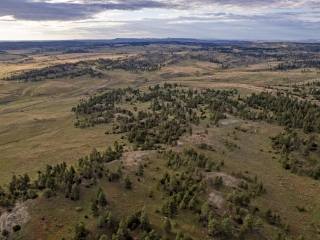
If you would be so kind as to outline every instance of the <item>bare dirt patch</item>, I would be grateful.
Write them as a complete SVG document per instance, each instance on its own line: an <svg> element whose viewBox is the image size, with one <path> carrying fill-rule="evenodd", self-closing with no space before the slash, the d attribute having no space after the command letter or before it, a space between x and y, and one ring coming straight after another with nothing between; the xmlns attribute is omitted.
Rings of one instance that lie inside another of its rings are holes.
<svg viewBox="0 0 320 240"><path fill-rule="evenodd" d="M237 178L234 177L227 174L220 172L216 172L218 173L214 173L211 175L209 176L212 177L221 176L223 181L223 184L229 187L236 187L238 182Z"/></svg>
<svg viewBox="0 0 320 240"><path fill-rule="evenodd" d="M208 201L213 204L218 208L221 208L224 202L224 198L216 193L215 192L212 192L209 194Z"/></svg>
<svg viewBox="0 0 320 240"><path fill-rule="evenodd" d="M227 125L239 122L239 120L235 119L223 119L219 121L219 124L223 125Z"/></svg>
<svg viewBox="0 0 320 240"><path fill-rule="evenodd" d="M142 159L145 155L146 156L150 154L150 151L136 151L134 152L128 152L124 153L120 161L123 161L124 165L132 166L134 165L138 165L138 164Z"/></svg>
<svg viewBox="0 0 320 240"><path fill-rule="evenodd" d="M203 134L201 133L199 134L194 134L190 136L189 135L182 137L181 136L181 140L194 143L209 142L209 137L208 135L203 133ZM181 145L183 144L180 140Z"/></svg>
<svg viewBox="0 0 320 240"><path fill-rule="evenodd" d="M22 203L17 203L14 209L10 212L4 212L0 217L0 230L1 232L5 229L9 231L12 231L12 227L16 225L20 225L21 226L25 224L30 218L30 217L26 204L26 202Z"/></svg>
<svg viewBox="0 0 320 240"><path fill-rule="evenodd" d="M179 141L177 141L177 145L178 147L183 146L183 142Z"/></svg>
<svg viewBox="0 0 320 240"><path fill-rule="evenodd" d="M254 91L258 91L260 92L266 90L264 87L255 86L247 84L228 83L223 82L215 82L217 83L204 84L200 84L197 86L202 87L206 87L213 88L218 87L216 88L222 87L226 87L241 88L250 90ZM271 89L266 89L270 92L274 90Z"/></svg>
<svg viewBox="0 0 320 240"><path fill-rule="evenodd" d="M0 99L7 97L7 96L11 94L9 93L0 93Z"/></svg>

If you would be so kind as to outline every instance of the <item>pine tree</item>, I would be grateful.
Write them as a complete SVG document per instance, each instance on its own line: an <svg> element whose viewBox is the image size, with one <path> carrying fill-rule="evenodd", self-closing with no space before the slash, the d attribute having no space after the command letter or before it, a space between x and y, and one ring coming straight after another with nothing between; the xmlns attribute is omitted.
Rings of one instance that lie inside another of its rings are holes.
<svg viewBox="0 0 320 240"><path fill-rule="evenodd" d="M99 216L98 221L98 227L101 228L102 228L105 222L105 218L103 216Z"/></svg>
<svg viewBox="0 0 320 240"><path fill-rule="evenodd" d="M116 235L113 235L112 239L121 240L125 240L130 236L129 231L126 226L127 226L127 222L122 219L119 224L119 225Z"/></svg>
<svg viewBox="0 0 320 240"><path fill-rule="evenodd" d="M169 233L171 230L171 223L169 219L167 218L166 218L163 225L163 231L164 229L165 233Z"/></svg>
<svg viewBox="0 0 320 240"><path fill-rule="evenodd" d="M220 225L218 221L215 219L211 219L208 224L208 231L211 236L214 236L218 234L219 232Z"/></svg>
<svg viewBox="0 0 320 240"><path fill-rule="evenodd" d="M288 222L287 221L284 227L284 231L286 232L287 235L290 231L290 223Z"/></svg>
<svg viewBox="0 0 320 240"><path fill-rule="evenodd" d="M188 206L191 210L194 209L196 203L195 198L196 197L192 197L188 204Z"/></svg>
<svg viewBox="0 0 320 240"><path fill-rule="evenodd" d="M144 173L144 169L142 164L139 164L137 173L139 176L143 176Z"/></svg>
<svg viewBox="0 0 320 240"><path fill-rule="evenodd" d="M99 205L104 206L108 205L107 204L106 196L105 195L103 191L101 191L98 197L98 201Z"/></svg>
<svg viewBox="0 0 320 240"><path fill-rule="evenodd" d="M87 230L86 230L84 225L82 224L84 223L77 223L74 228L74 233L73 240L84 240L87 234Z"/></svg>
<svg viewBox="0 0 320 240"><path fill-rule="evenodd" d="M113 229L115 228L115 218L112 212L109 212L108 216L107 217L107 226Z"/></svg>
<svg viewBox="0 0 320 240"><path fill-rule="evenodd" d="M96 201L91 201L90 206L90 211L92 215L93 213L93 216L98 216L99 215L99 211Z"/></svg>
<svg viewBox="0 0 320 240"><path fill-rule="evenodd" d="M240 240L244 240L245 238L245 236L248 230L248 227L246 225L242 225L239 231L239 232L238 236Z"/></svg>
<svg viewBox="0 0 320 240"><path fill-rule="evenodd" d="M175 240L184 240L184 236L182 231L180 230L177 234Z"/></svg>
<svg viewBox="0 0 320 240"><path fill-rule="evenodd" d="M151 229L150 223L145 211L142 211L141 214L140 218L141 228L142 229L146 230L148 233Z"/></svg>
<svg viewBox="0 0 320 240"><path fill-rule="evenodd" d="M125 188L127 189L131 189L132 187L132 183L128 175L126 175L124 179L125 184Z"/></svg>
<svg viewBox="0 0 320 240"><path fill-rule="evenodd" d="M73 185L71 189L71 193L70 195L72 200L79 200L80 193L80 189L76 183L74 184Z"/></svg>
<svg viewBox="0 0 320 240"><path fill-rule="evenodd" d="M183 199L180 203L179 207L181 208L179 209L186 209L186 205L184 200Z"/></svg>
<svg viewBox="0 0 320 240"><path fill-rule="evenodd" d="M206 202L202 205L201 210L201 217L206 220L208 220L208 216L210 211L211 211L210 206L208 202Z"/></svg>
<svg viewBox="0 0 320 240"><path fill-rule="evenodd" d="M244 220L244 224L251 232L253 229L253 218L251 214L250 214L246 215L246 216Z"/></svg>
<svg viewBox="0 0 320 240"><path fill-rule="evenodd" d="M221 220L222 231L224 236L226 237L230 237L232 232L231 229L232 227L231 222L229 217L225 218Z"/></svg>

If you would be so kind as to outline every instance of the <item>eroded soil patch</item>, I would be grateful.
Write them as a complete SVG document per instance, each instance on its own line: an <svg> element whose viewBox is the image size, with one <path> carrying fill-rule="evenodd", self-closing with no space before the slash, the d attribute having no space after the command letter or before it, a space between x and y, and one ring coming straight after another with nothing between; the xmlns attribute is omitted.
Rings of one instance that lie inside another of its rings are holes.
<svg viewBox="0 0 320 240"><path fill-rule="evenodd" d="M213 173L208 177L213 178L217 176L221 176L223 181L223 183L225 186L232 187L236 187L238 182L237 178L234 177L224 173L220 172L215 172L217 173Z"/></svg>
<svg viewBox="0 0 320 240"><path fill-rule="evenodd" d="M214 192L212 192L209 194L208 201L218 208L221 208L224 202L224 198L216 193Z"/></svg>
<svg viewBox="0 0 320 240"><path fill-rule="evenodd" d="M30 217L26 204L26 202L22 203L17 203L13 210L10 212L4 212L0 217L0 230L1 232L5 229L9 231L12 231L12 227L16 225L20 225L21 226L27 223L30 218Z"/></svg>
<svg viewBox="0 0 320 240"><path fill-rule="evenodd" d="M140 161L141 161L144 156L148 156L150 153L150 151L136 151L132 152L128 152L124 153L120 161L123 161L124 165L128 165L130 166L134 165L138 165Z"/></svg>

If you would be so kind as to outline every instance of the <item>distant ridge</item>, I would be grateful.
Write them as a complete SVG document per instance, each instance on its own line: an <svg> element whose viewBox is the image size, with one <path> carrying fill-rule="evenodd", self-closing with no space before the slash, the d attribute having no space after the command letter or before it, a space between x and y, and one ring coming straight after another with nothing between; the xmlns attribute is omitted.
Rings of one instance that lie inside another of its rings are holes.
<svg viewBox="0 0 320 240"><path fill-rule="evenodd" d="M187 44L188 45L197 44L207 46L211 45L212 46L216 45L231 44L236 45L240 44L265 43L291 43L320 44L320 40L316 39L296 40L285 41L283 40L243 40L221 39L207 39L185 38L117 38L113 39L98 39L60 40L51 40L23 41L0 41L0 50L16 50L30 48L49 48L52 50L65 50L69 48L89 48L93 46L119 44L131 44L135 45L153 43L162 43L166 44L171 43Z"/></svg>
<svg viewBox="0 0 320 240"><path fill-rule="evenodd" d="M8 40L4 41L5 40L0 40L0 44L3 43L44 43L55 42L53 43L61 42L65 43L72 42L97 42L102 43L100 42L107 43L125 43L148 42L183 42L206 43L213 43L244 42L256 42L263 43L282 42L305 43L320 43L320 39L311 39L289 40L281 40L277 39L271 40L255 39L257 40L241 39L208 39L186 38L173 38L167 37L169 38L126 38L104 39L84 39L62 40L33 40L19 41L11 40L13 41Z"/></svg>

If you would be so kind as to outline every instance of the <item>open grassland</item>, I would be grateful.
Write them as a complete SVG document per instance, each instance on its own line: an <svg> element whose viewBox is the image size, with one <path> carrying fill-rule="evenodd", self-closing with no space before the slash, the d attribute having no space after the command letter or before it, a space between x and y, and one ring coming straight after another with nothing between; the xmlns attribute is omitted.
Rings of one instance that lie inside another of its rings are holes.
<svg viewBox="0 0 320 240"><path fill-rule="evenodd" d="M128 142L127 133L111 134L117 122L97 124L93 127L75 128L76 114L70 110L82 100L87 100L92 96L114 89L131 87L135 89L139 88L142 95L157 84L169 83L200 91L206 88L217 90L236 90L235 99L264 91L272 92L275 96L277 91L293 93L295 87L300 85L300 91L296 95L300 100L307 99L319 104L312 94L302 95L304 84L320 81L319 70L311 67L307 73L298 69L283 71L270 71L269 67L277 67L280 61L255 61L246 57L247 66L241 65L225 56L221 56L219 61L228 61L233 67L225 70L218 63L188 59L163 66L157 71L132 72L116 69L111 71L98 70L104 75L100 78L86 75L74 78L59 78L34 82L0 81L0 185L7 188L13 174L18 176L27 173L31 179L36 179L39 171L44 171L46 166L64 162L69 166L76 166L79 158L89 154L93 148L103 152L116 141L125 149L121 158L110 163L105 163L104 167L113 170L120 166L124 174L128 175L132 181L132 190L125 189L123 178L116 182L110 182L105 175L94 184L88 184L89 180L81 180L80 185L80 201L72 201L65 198L63 193L57 192L55 197L47 198L41 196L33 200L27 200L26 204L30 218L18 233L10 233L11 239L70 239L74 234L74 226L76 222L83 222L90 231L87 236L88 240L107 233L111 240L112 231L106 227L101 228L97 227L98 217L92 215L89 205L99 186L105 191L108 204L104 207L99 207L100 212L112 211L117 221L142 210L147 213L153 229L173 240L180 230L194 239L208 239L207 224L196 222L194 211L182 210L170 218L172 226L171 232L165 234L162 227L166 218L161 212L162 205L170 195L159 187L158 182L166 171L179 177L185 169L168 168L164 160L157 154L156 150L134 151L134 144ZM272 148L271 138L283 131L284 127L262 121L245 120L228 113L226 119L220 119L216 125L206 118L198 124L192 124L192 134L183 133L175 146L161 146L182 154L184 149L195 148L198 152L208 155L216 162L224 162L224 166L211 172L202 171L206 187L204 191L197 192L198 204L209 201L217 217L225 211L235 212L227 203L227 195L234 190L241 190L238 185L242 179L234 174L241 172L244 176L252 178L256 175L259 182L263 183L266 193L251 200L251 206L246 213L255 208L255 218L265 219L265 214L268 209L281 216L281 226L271 225L265 222L260 234L253 232L247 235L246 239L274 239L276 232L284 232L283 227L286 222L290 222L290 230L285 239L295 239L301 234L306 239L319 239L320 219L320 182L305 175L294 174L283 168L279 162L281 152ZM144 51L179 50L178 55L186 54L189 47L151 44L146 47L121 46L117 49L101 49L94 52L65 54L58 52L36 54L32 51L8 51L8 55L0 56L0 77L19 71L40 68L48 65L100 58L113 58L134 56ZM150 102L127 101L123 98L118 106L137 115L138 111L150 111ZM223 176L223 185L219 190L210 185L210 180L217 176ZM196 145L203 143L210 145L214 150L197 149ZM139 164L145 165L143 176L136 176ZM138 239L142 232L139 228L131 233ZM200 105L195 111L198 117L205 105ZM309 136L298 129L298 134L306 139ZM310 155L318 159L319 149ZM154 192L152 197L148 197L150 187ZM233 227L235 233L240 224Z"/></svg>
<svg viewBox="0 0 320 240"><path fill-rule="evenodd" d="M290 236L304 235L305 239L318 239L318 234L314 227L319 225L319 203L317 194L320 190L319 181L295 175L283 169L278 163L277 156L271 148L269 143L265 139L280 131L280 127L271 127L262 123L249 123L236 119L229 119L219 127L210 127L207 135L203 133L204 127L200 126L194 129L195 133L192 137L187 135L182 137L177 151L182 151L183 148L194 147L195 143L207 143L213 145L215 152L202 151L216 160L224 160L225 166L221 170L225 176L231 177L232 172L242 172L251 177L257 174L259 179L267 190L267 194L254 200L252 204L260 210L255 215L262 218L267 209L271 209L281 216L283 222L289 221L291 226ZM165 168L163 164L154 153L146 151L145 155L139 156L135 158L132 154L109 165L111 169L120 163L133 181L133 190L123 190L123 183L109 183L105 177L99 180L98 184L103 188L106 193L109 203L105 210L113 210L118 220L143 209L147 212L152 224L158 232L162 232L161 225L165 218L161 214L155 213L155 209L161 209L162 200L165 195L157 190L157 181L162 175ZM80 202L66 201L63 195L50 199L40 198L35 201L29 201L28 205L32 218L20 234L22 239L45 239L49 238L54 239L61 237L71 236L73 225L71 220L82 222L90 229L95 228L97 218L90 215L88 203L96 188L94 187L83 195ZM196 239L205 239L204 229L194 219L191 214L183 212L171 219L172 223L177 222L177 227L173 229L173 237L180 230ZM237 179L233 186L228 183L218 192L210 187L200 199L207 200L212 193L222 197L222 207L217 211L221 213L228 208L225 199L227 194L241 180ZM224 145L224 139L233 140L232 133L237 125L248 131L236 131L238 139L234 141L239 147L231 151ZM272 239L276 230L272 225L264 224L263 234ZM145 169L145 174L142 178L135 176L138 164L145 164L149 165ZM147 190L151 186L155 192L153 198L148 198ZM296 206L305 206L308 210L302 213L297 211ZM65 160L78 155L74 154L58 160ZM35 235L30 238L28 232L36 230ZM85 129L88 135L93 136L91 129ZM90 147L85 147L81 153L90 151ZM84 210L78 213L75 207L80 207ZM93 238L98 232L91 233L89 238ZM204 178L209 178L213 173L207 173ZM110 144L113 139L105 139L104 146L109 140ZM260 239L256 235L251 239ZM88 220L83 216L89 215ZM66 151L63 147L60 151ZM99 127L94 131L99 131ZM97 141L95 146L99 146Z"/></svg>

